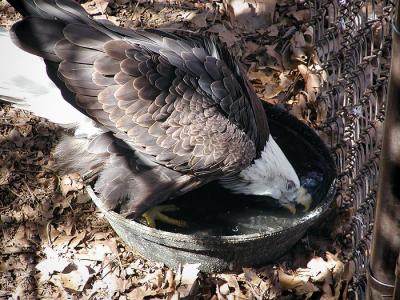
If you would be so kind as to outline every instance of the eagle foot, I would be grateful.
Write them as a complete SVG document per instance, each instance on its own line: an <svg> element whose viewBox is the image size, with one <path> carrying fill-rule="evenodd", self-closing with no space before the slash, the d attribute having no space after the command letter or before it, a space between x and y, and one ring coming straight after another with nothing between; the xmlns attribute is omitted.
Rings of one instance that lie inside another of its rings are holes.
<svg viewBox="0 0 400 300"><path fill-rule="evenodd" d="M156 221L162 222L168 224L180 227L185 227L187 226L187 222L183 220L176 219L168 216L163 213L166 212L170 212L179 210L179 208L174 205L160 205L152 208L145 212L142 216L144 220L149 227L154 228L156 227Z"/></svg>

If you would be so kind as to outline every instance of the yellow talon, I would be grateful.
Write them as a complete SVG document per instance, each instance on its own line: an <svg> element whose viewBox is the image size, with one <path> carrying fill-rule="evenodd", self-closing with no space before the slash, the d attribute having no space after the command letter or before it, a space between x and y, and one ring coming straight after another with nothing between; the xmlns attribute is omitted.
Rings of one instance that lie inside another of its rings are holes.
<svg viewBox="0 0 400 300"><path fill-rule="evenodd" d="M187 225L186 221L176 219L168 216L163 213L164 212L169 212L178 210L178 208L174 205L159 205L161 206L156 206L152 208L145 212L142 216L149 227L155 228L156 226L156 221L159 221L168 224L180 227L186 227Z"/></svg>

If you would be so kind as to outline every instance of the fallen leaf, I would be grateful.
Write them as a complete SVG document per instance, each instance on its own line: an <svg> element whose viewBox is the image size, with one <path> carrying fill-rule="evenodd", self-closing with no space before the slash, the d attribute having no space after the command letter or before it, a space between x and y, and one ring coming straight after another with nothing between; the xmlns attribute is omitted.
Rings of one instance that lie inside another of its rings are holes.
<svg viewBox="0 0 400 300"><path fill-rule="evenodd" d="M226 283L225 283L220 286L217 285L217 292L221 294L222 296L226 296L229 295L230 291L229 285Z"/></svg>
<svg viewBox="0 0 400 300"><path fill-rule="evenodd" d="M327 263L323 258L319 257L314 257L307 263L307 267L310 275L313 282L322 282L326 280L328 276L331 276L331 273L328 267Z"/></svg>
<svg viewBox="0 0 400 300"><path fill-rule="evenodd" d="M275 62L274 61L274 66L276 66L281 70L283 70L283 62L282 55L275 50L275 46L270 45L266 45L265 47L267 54L268 55L273 58L274 58Z"/></svg>
<svg viewBox="0 0 400 300"><path fill-rule="evenodd" d="M83 181L80 176L80 175L76 173L72 173L72 174L65 175L61 177L60 184L60 188L62 195L66 196L69 192L80 191L82 190L84 186Z"/></svg>
<svg viewBox="0 0 400 300"><path fill-rule="evenodd" d="M108 292L112 296L117 292L122 293L124 292L126 288L124 280L117 274L117 270L116 269L112 272L108 272L105 276L102 277L102 282L106 284Z"/></svg>
<svg viewBox="0 0 400 300"><path fill-rule="evenodd" d="M207 11L200 13L195 15L194 17L190 19L190 22L194 24L197 28L202 28L207 27L207 20L206 20L208 13Z"/></svg>
<svg viewBox="0 0 400 300"><path fill-rule="evenodd" d="M50 276L56 272L61 272L65 270L71 263L69 260L64 257L60 255L50 247L45 247L44 251L46 258L41 261L36 265L36 269L40 271L41 273L41 279L44 280L48 280Z"/></svg>
<svg viewBox="0 0 400 300"><path fill-rule="evenodd" d="M298 10L291 12L288 13L288 15L294 17L297 21L302 22L308 22L311 18L311 10L309 9L306 9L302 10Z"/></svg>
<svg viewBox="0 0 400 300"><path fill-rule="evenodd" d="M82 242L86 235L86 232L84 231L80 232L79 234L75 235L73 239L70 243L70 247L73 249L75 248Z"/></svg>
<svg viewBox="0 0 400 300"><path fill-rule="evenodd" d="M147 289L143 286L136 288L127 294L128 299L134 299L141 300L145 298L143 297L149 296L148 293Z"/></svg>
<svg viewBox="0 0 400 300"><path fill-rule="evenodd" d="M183 285L192 285L198 277L199 272L200 263L196 264L187 264L183 265L180 278L180 284Z"/></svg>
<svg viewBox="0 0 400 300"><path fill-rule="evenodd" d="M163 283L164 277L163 273L161 269L159 269L155 271L155 272L147 274L144 278L139 281L139 283L145 284L145 283L152 287L154 290L161 288Z"/></svg>
<svg viewBox="0 0 400 300"><path fill-rule="evenodd" d="M167 270L166 272L164 286L163 284L163 289L166 289L168 293L170 293L174 291L176 287L175 275L174 274L172 270Z"/></svg>
<svg viewBox="0 0 400 300"><path fill-rule="evenodd" d="M59 235L53 242L53 246L59 248L57 247L61 247L63 248L68 247L68 246L71 241L71 240L75 238L73 235L68 236L66 235Z"/></svg>
<svg viewBox="0 0 400 300"><path fill-rule="evenodd" d="M228 30L224 25L220 24L216 24L214 25L208 29L208 31L214 33L218 33L218 35L221 41L225 43L229 47L233 46L239 39L235 36L233 32Z"/></svg>
<svg viewBox="0 0 400 300"><path fill-rule="evenodd" d="M279 269L278 272L278 277L280 286L284 289L294 289L298 287L307 283L309 279L309 276L297 276L297 274L286 274L283 270Z"/></svg>
<svg viewBox="0 0 400 300"><path fill-rule="evenodd" d="M267 35L271 37L277 37L279 34L279 30L277 25L275 24L272 25L267 28Z"/></svg>
<svg viewBox="0 0 400 300"><path fill-rule="evenodd" d="M229 286L230 287L234 288L237 292L240 292L240 288L239 284L235 275L229 274L219 274L218 277L224 280Z"/></svg>
<svg viewBox="0 0 400 300"><path fill-rule="evenodd" d="M15 252L19 251L24 248L30 248L32 245L31 241L27 238L31 235L30 230L25 224L21 224L18 228L17 230L10 240L7 242L6 247L9 252Z"/></svg>
<svg viewBox="0 0 400 300"><path fill-rule="evenodd" d="M103 261L108 254L112 254L113 252L110 248L109 246L104 243L96 243L93 245L85 249L79 253L75 255L76 258L81 259Z"/></svg>
<svg viewBox="0 0 400 300"><path fill-rule="evenodd" d="M235 23L243 27L247 32L252 32L260 28L264 28L272 23L274 12L275 12L276 0L224 0L224 3L229 16L230 16L231 22Z"/></svg>
<svg viewBox="0 0 400 300"><path fill-rule="evenodd" d="M99 8L99 10L101 13L105 13L110 1L111 0L95 0L96 4Z"/></svg>
<svg viewBox="0 0 400 300"><path fill-rule="evenodd" d="M337 254L333 254L329 252L327 252L326 255L327 261L327 265L335 279L342 277L344 273L345 267L342 261L339 259Z"/></svg>
<svg viewBox="0 0 400 300"><path fill-rule="evenodd" d="M274 82L273 74L260 70L256 71L248 72L248 76L250 80L258 80L260 81L262 85L273 84Z"/></svg>
<svg viewBox="0 0 400 300"><path fill-rule="evenodd" d="M7 185L9 182L9 177L11 176L11 172L9 168L4 165L4 161L3 163L0 159L0 186L3 185Z"/></svg>
<svg viewBox="0 0 400 300"><path fill-rule="evenodd" d="M83 291L84 287L89 279L90 277L89 271L86 266L80 265L78 265L78 269L65 274L64 273L60 274L60 279L62 284L64 288L74 291Z"/></svg>
<svg viewBox="0 0 400 300"><path fill-rule="evenodd" d="M309 95L309 99L311 102L315 102L317 97L320 93L322 81L318 73L316 73L309 69L306 65L302 64L298 64L298 69L303 78L305 82L305 92Z"/></svg>

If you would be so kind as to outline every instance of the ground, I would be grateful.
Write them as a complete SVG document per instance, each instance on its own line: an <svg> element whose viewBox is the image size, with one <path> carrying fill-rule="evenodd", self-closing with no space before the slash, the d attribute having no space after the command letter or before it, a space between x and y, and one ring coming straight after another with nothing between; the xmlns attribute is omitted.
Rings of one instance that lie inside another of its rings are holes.
<svg viewBox="0 0 400 300"><path fill-rule="evenodd" d="M193 299L338 299L345 289L352 273L342 264L341 236L342 218L332 217L312 230L287 254L274 264L255 269L245 267L241 273L206 274L197 271L197 265L184 265L177 271L160 264L148 261L127 247L111 228L84 191L82 183L76 173L62 178L55 172L52 150L62 135L68 133L55 125L4 104L0 104L0 236L0 299L155 299L180 299L188 295ZM294 1L266 1L264 11L269 12L268 5L276 9L262 18L245 15L254 13L244 1L223 2L219 1L151 1L97 0L84 2L85 8L96 18L106 18L120 25L130 27L162 27L215 33L241 59L258 94L263 100L283 106L311 126L317 127L324 119L324 108L316 107L313 101L324 78L324 72L309 74L309 68L318 68L319 62L314 56L309 27L300 25L307 22L309 15ZM19 17L5 1L0 1L0 25L8 27Z"/></svg>

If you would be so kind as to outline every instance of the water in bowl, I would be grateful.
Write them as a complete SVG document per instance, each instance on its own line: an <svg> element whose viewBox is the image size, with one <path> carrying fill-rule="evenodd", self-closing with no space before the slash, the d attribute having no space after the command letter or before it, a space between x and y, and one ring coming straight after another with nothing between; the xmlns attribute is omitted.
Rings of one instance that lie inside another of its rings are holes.
<svg viewBox="0 0 400 300"><path fill-rule="evenodd" d="M163 230L172 232L188 234L224 236L249 234L256 233L270 233L288 228L299 221L306 216L308 212L303 212L303 207L299 206L297 213L293 215L284 208L280 207L275 199L264 196L253 196L234 194L223 188L216 181L180 197L167 202L167 204L174 204L179 210L168 215L187 221L188 226L181 228L162 223L158 224L157 228ZM313 198L313 203L311 209L315 208L321 200L321 188L324 183L323 178L323 174L312 171L305 174L300 174L301 183L308 189Z"/></svg>

